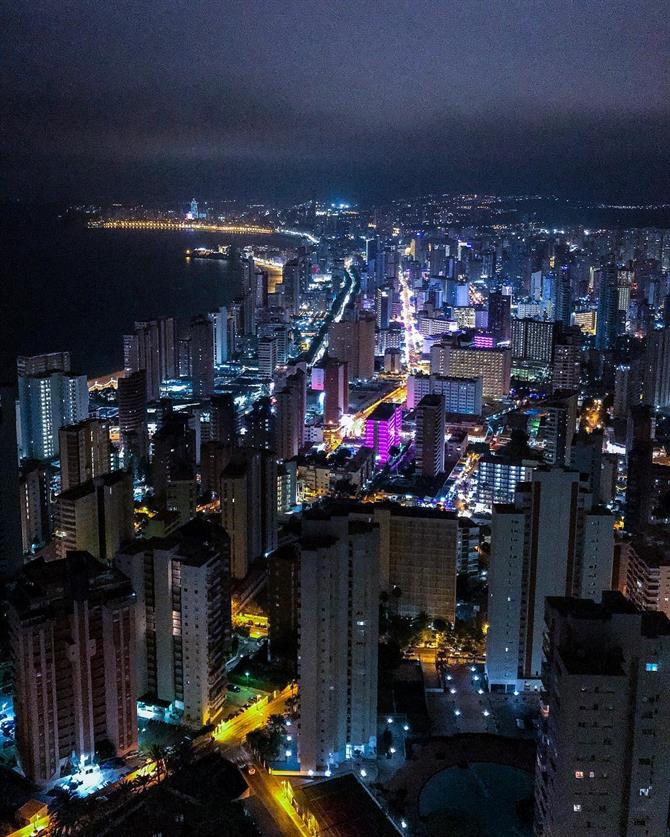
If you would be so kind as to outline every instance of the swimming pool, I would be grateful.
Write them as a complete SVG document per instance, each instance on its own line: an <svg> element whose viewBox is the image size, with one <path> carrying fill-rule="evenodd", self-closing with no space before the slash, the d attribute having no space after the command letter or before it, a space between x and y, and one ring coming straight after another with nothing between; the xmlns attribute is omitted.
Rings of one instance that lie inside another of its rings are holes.
<svg viewBox="0 0 670 837"><path fill-rule="evenodd" d="M419 801L419 814L430 819L427 823L429 834L444 835L450 834L446 821L446 814L450 813L459 825L471 824L473 835L478 833L483 837L529 837L532 833L532 824L521 822L516 810L516 803L531 797L533 792L533 776L518 768L492 763L474 763L465 768L456 767L445 769L428 780L421 793Z"/></svg>

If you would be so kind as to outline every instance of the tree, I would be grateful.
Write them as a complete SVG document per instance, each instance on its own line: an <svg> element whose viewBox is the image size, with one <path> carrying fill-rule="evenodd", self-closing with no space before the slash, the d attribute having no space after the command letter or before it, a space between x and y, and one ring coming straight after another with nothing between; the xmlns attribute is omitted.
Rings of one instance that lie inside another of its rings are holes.
<svg viewBox="0 0 670 837"><path fill-rule="evenodd" d="M145 748L146 755L155 763L156 781L160 782L166 772L166 766L167 750L165 746L157 742L155 742Z"/></svg>
<svg viewBox="0 0 670 837"><path fill-rule="evenodd" d="M52 825L51 833L56 837L64 837L81 833L85 826L90 808L86 801L80 797L74 792L68 789L59 788L54 807L50 813L50 818Z"/></svg>
<svg viewBox="0 0 670 837"><path fill-rule="evenodd" d="M434 630L440 633L444 633L447 629L447 623L445 619L439 618L435 618L433 621L433 626Z"/></svg>

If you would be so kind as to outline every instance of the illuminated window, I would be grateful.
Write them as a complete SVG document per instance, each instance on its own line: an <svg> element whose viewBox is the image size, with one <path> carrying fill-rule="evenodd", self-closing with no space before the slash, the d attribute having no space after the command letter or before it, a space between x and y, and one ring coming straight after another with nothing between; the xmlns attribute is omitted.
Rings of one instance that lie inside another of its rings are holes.
<svg viewBox="0 0 670 837"><path fill-rule="evenodd" d="M655 662L647 662L645 666L646 671L649 672L657 672L659 668L659 664Z"/></svg>
<svg viewBox="0 0 670 837"><path fill-rule="evenodd" d="M575 771L575 778L578 779L582 779L584 778L584 774L583 771L579 770L577 771Z"/></svg>

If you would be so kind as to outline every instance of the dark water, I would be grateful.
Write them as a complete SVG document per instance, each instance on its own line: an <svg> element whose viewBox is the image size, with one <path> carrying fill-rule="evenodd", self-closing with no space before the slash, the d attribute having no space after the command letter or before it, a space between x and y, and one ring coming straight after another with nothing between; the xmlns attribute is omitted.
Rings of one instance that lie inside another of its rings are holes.
<svg viewBox="0 0 670 837"><path fill-rule="evenodd" d="M254 238L214 234L102 230L88 229L81 225L66 225L51 217L37 219L33 217L2 221L2 245L0 249L0 376L7 379L13 372L16 355L70 349L74 367L92 377L122 368L122 335L132 327L134 320L172 314L185 324L193 314L208 311L233 299L239 292L237 277L225 261L185 260L183 251L190 247L232 243L237 247L255 243L287 245L282 236Z"/></svg>

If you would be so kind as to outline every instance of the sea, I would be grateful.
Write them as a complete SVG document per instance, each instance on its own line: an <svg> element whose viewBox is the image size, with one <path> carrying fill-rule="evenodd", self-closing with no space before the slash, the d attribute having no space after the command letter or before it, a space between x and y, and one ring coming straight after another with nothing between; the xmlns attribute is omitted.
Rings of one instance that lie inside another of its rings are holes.
<svg viewBox="0 0 670 837"><path fill-rule="evenodd" d="M201 246L214 248L219 244L232 244L237 248L257 244L285 247L296 244L281 236L238 236L189 232L114 230L91 229L82 223L64 223L55 213L41 212L0 219L0 381L13 379L16 355L71 350L73 369L93 378L119 370L123 367L122 335L132 329L134 321L163 316L176 316L185 326L193 315L214 310L240 294L239 275L227 261L185 259L185 249Z"/></svg>

